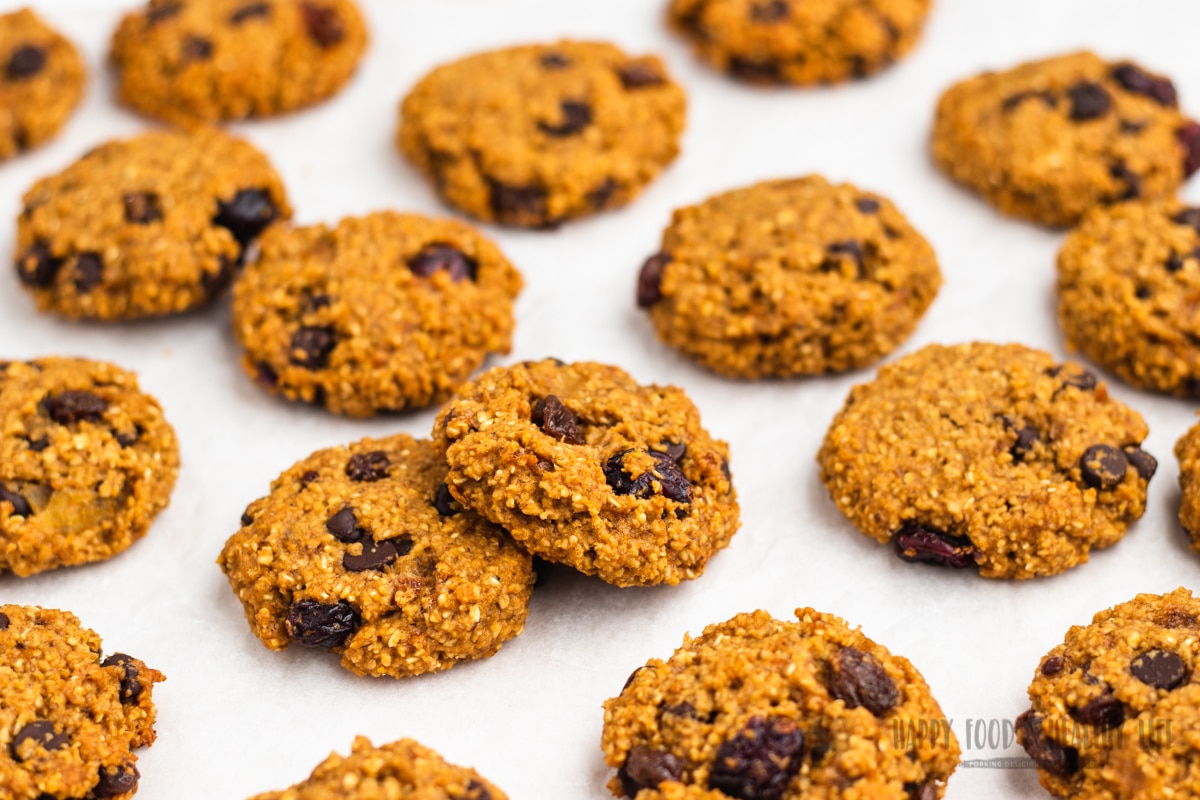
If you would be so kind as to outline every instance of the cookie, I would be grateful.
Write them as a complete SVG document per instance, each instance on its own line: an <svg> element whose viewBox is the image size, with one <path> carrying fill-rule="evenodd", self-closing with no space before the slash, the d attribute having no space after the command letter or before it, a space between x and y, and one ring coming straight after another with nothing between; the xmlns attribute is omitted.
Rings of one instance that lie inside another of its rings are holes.
<svg viewBox="0 0 1200 800"><path fill-rule="evenodd" d="M135 375L111 364L83 359L54 357L24 362L0 362L0 569L23 577L52 569L104 560L121 552L143 536L158 513L166 506L178 472L179 458L176 436L155 399L139 390Z"/></svg>
<svg viewBox="0 0 1200 800"><path fill-rule="evenodd" d="M1200 323L1193 311L1193 298L1200 290L1200 208L1188 208L1176 199L1124 203L1091 209L1067 237L1058 255L1058 317L1069 347L1077 349L1133 386L1190 398L1200 398Z"/></svg>
<svg viewBox="0 0 1200 800"><path fill-rule="evenodd" d="M21 285L33 295L39 309L75 319L124 320L178 314L208 303L225 290L262 230L277 220L290 217L291 210L278 175L264 156L249 144L211 129L192 132L155 132L99 146L61 172L38 181L23 197L24 206L17 223L16 269Z"/></svg>
<svg viewBox="0 0 1200 800"><path fill-rule="evenodd" d="M1132 199L1167 197L1200 166L1200 125L1180 112L1173 83L1128 61L1106 62L1088 51L1023 64L1003 72L990 72L959 82L944 93L938 102L932 144L934 160L949 176L977 192L1005 214L1051 226L1071 226L1091 207Z"/></svg>
<svg viewBox="0 0 1200 800"><path fill-rule="evenodd" d="M30 8L0 15L0 97L0 161L11 158L20 152L37 146L56 135L79 102L86 84L86 72L79 54L70 42L48 26Z"/></svg>
<svg viewBox="0 0 1200 800"><path fill-rule="evenodd" d="M104 657L100 637L69 612L26 606L0 604L0 786L9 800L69 800L82 797L127 800L135 794L140 776L132 750L154 744L156 710L152 700L153 685L166 678L140 660L119 652Z"/></svg>
<svg viewBox="0 0 1200 800"><path fill-rule="evenodd" d="M437 753L410 739L404 739L375 748L367 738L358 735L353 743L351 754L345 757L333 753L315 769L308 779L285 790L257 794L249 800L357 800L403 798L417 800L507 800L507 795L482 777L475 770L448 763Z"/></svg>
<svg viewBox="0 0 1200 800"><path fill-rule="evenodd" d="M687 800L799 800L803 798L877 798L881 800L937 800L958 763L959 747L950 726L920 673L907 659L894 655L837 617L805 608L796 610L797 621L780 621L761 610L708 626L700 637L690 638L666 661L653 659L633 672L619 696L606 700L602 741L606 762L619 771L608 784L614 796ZM926 732L919 736L897 735L909 728Z"/></svg>
<svg viewBox="0 0 1200 800"><path fill-rule="evenodd" d="M424 173L447 203L479 219L511 226L543 228L626 204L676 156L687 104L682 89L670 79L661 61L655 56L631 57L612 45L593 42L561 41L555 44L523 46L478 54L439 67L420 80L402 102L396 138L399 149Z"/></svg>
<svg viewBox="0 0 1200 800"><path fill-rule="evenodd" d="M726 546L739 524L739 510L729 470L728 447L701 427L699 412L680 388L638 384L620 368L591 362L569 364L551 359L492 369L461 388L436 418L433 434L435 448L444 453L450 469L446 482L454 499L505 528L529 552L620 586L670 584L699 577L712 554Z"/></svg>
<svg viewBox="0 0 1200 800"><path fill-rule="evenodd" d="M333 95L350 80L367 45L367 33L361 13L353 0L151 0L147 6L125 16L113 36L111 58L118 74L119 101L148 116L183 125L268 116L313 105Z"/></svg>
<svg viewBox="0 0 1200 800"><path fill-rule="evenodd" d="M1032 707L1016 719L1016 738L1036 764L1042 785L1054 796L1079 800L1140 800L1165 797L1188 798L1200 796L1200 746L1192 732L1200 725L1200 683L1196 674L1200 661L1200 602L1185 588L1164 595L1144 594L1095 615L1090 625L1070 627L1064 642L1051 650L1041 661L1028 691Z"/></svg>
<svg viewBox="0 0 1200 800"><path fill-rule="evenodd" d="M648 311L659 339L721 375L740 378L787 377L857 369L880 359L905 340L936 295L942 279L933 249L888 200L845 183L834 186L818 175L795 179L770 181L716 195L698 205L678 209L663 234L661 249L644 263L637 282L637 304Z"/></svg>
<svg viewBox="0 0 1200 800"><path fill-rule="evenodd" d="M873 74L907 53L916 43L930 5L929 0L671 0L668 16L671 27L690 39L696 54L716 68L747 82L806 85L836 83Z"/></svg>
<svg viewBox="0 0 1200 800"><path fill-rule="evenodd" d="M253 633L270 649L281 650L293 643L340 653L342 666L360 675L401 677L446 669L461 661L488 657L523 629L534 579L532 559L495 526L456 505L444 487L446 468L429 443L398 434L319 451L292 466L272 483L270 494L251 503L241 518L242 526L225 544L218 562L243 606Z"/></svg>
<svg viewBox="0 0 1200 800"><path fill-rule="evenodd" d="M1086 561L1090 549L1114 545L1145 510L1147 488L1158 462L1139 447L1148 430L1141 416L1108 395L1106 385L1075 364L1057 364L1050 354L1020 345L973 342L954 346L932 345L881 368L873 381L854 387L830 426L818 455L821 477L838 509L864 534L893 546L900 559L956 568L975 568L985 577L1022 579L1055 574Z"/></svg>
<svg viewBox="0 0 1200 800"><path fill-rule="evenodd" d="M523 284L520 275L493 243L461 222L384 212L343 220L334 229L321 225L267 233L261 241L261 260L238 279L233 292L233 324L235 336L244 349L243 367L261 386L288 398L317 404L337 413L360 417L424 406L445 398L493 353L508 353L511 344L513 302Z"/></svg>
<svg viewBox="0 0 1200 800"><path fill-rule="evenodd" d="M1192 549L1200 554L1200 423L1192 427L1177 441L1174 451L1179 464L1179 482L1181 493L1178 519L1189 537Z"/></svg>

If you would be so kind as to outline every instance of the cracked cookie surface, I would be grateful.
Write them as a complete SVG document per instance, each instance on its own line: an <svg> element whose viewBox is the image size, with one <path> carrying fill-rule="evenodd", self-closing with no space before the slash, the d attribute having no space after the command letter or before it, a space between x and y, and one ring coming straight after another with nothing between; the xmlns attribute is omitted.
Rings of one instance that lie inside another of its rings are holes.
<svg viewBox="0 0 1200 800"><path fill-rule="evenodd" d="M1108 396L1106 385L1075 364L1056 364L1050 354L1020 345L975 342L953 346L932 345L881 368L873 381L854 387L829 428L818 456L822 479L839 510L865 535L893 545L901 559L958 568L977 567L984 577L1022 579L1058 573L1087 560L1090 549L1114 545L1145 510L1147 488L1158 462L1139 447L1148 432L1141 415Z"/></svg>
<svg viewBox="0 0 1200 800"><path fill-rule="evenodd" d="M57 134L80 101L86 82L86 72L79 54L70 42L47 25L29 8L0 15L0 161L10 158L22 151L38 146Z"/></svg>
<svg viewBox="0 0 1200 800"><path fill-rule="evenodd" d="M660 339L719 374L741 378L786 377L862 368L895 349L909 335L936 295L942 279L933 249L887 199L846 184L832 185L818 175L795 179L770 181L716 195L698 205L677 209L663 235L660 251L645 261L637 282L638 306L647 309Z"/></svg>

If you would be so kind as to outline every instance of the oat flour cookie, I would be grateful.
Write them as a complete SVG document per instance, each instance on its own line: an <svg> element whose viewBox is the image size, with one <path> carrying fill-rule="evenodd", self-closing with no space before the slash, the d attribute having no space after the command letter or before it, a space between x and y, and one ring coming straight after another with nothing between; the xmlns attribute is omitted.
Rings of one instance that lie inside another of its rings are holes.
<svg viewBox="0 0 1200 800"><path fill-rule="evenodd" d="M0 162L22 151L35 147L56 135L81 98L86 82L86 73L81 59L72 43L47 26L30 8L0 15Z"/></svg>
<svg viewBox="0 0 1200 800"><path fill-rule="evenodd" d="M185 124L267 116L316 104L337 92L352 77L367 43L367 34L360 11L352 0L152 0L146 7L125 16L112 40L112 60L119 74L119 100L142 113L175 123Z"/></svg>
<svg viewBox="0 0 1200 800"><path fill-rule="evenodd" d="M446 397L492 353L508 353L513 329L512 304L522 285L521 277L495 245L462 222L384 212L341 221L334 229L321 225L269 233L263 239L261 260L239 278L234 288L233 321L235 336L244 349L243 367L259 384L290 399L315 403L337 413L360 416L424 406Z"/></svg>
<svg viewBox="0 0 1200 800"><path fill-rule="evenodd" d="M638 278L637 301L649 313L660 339L718 373L739 378L783 377L844 371L868 365L895 349L910 333L935 296L942 280L933 249L888 200L846 184L833 186L817 175L791 180L777 180L719 194L698 205L677 209L662 239L661 250L646 261Z"/></svg>
<svg viewBox="0 0 1200 800"><path fill-rule="evenodd" d="M669 18L671 26L690 38L697 54L717 68L743 80L758 83L816 84L838 82L873 74L908 52L915 45L930 4L929 0L671 0Z"/></svg>
<svg viewBox="0 0 1200 800"><path fill-rule="evenodd" d="M9 571L23 577L55 568L104 560L123 551L145 534L154 517L166 506L177 475L179 460L176 437L155 399L139 391L136 376L110 364L75 358L43 358L26 362L0 362L0 572Z"/></svg>
<svg viewBox="0 0 1200 800"><path fill-rule="evenodd" d="M1096 615L1088 626L1071 626L1064 640L1043 658L1028 691L1032 707L1016 720L1017 737L1037 766L1042 785L1055 796L1080 800L1150 800L1154 798L1192 798L1200 796L1200 745L1193 734L1200 722L1200 683L1195 675L1200 662L1200 602L1182 587L1166 595L1143 594Z"/></svg>
<svg viewBox="0 0 1200 800"><path fill-rule="evenodd" d="M1088 51L1024 64L1004 72L986 73L957 83L945 92L938 103L932 143L935 161L950 176L973 189L1006 214L1054 226L1074 224L1089 207L1138 198L1156 198L1168 195L1200 166L1200 125L1180 113L1175 90L1169 79L1146 72L1130 62L1104 62Z"/></svg>
<svg viewBox="0 0 1200 800"><path fill-rule="evenodd" d="M984 577L1023 579L1058 573L1087 560L1089 549L1114 545L1145 509L1147 486L1158 462L1139 447L1148 430L1140 415L1108 396L1106 385L1074 364L1056 364L1050 354L1015 344L1004 345L976 342L952 346L932 345L881 368L875 380L855 387L831 424L818 456L823 480L835 504L862 533L894 546L901 559L952 567L977 567Z"/></svg>
<svg viewBox="0 0 1200 800"><path fill-rule="evenodd" d="M192 133L156 132L99 146L63 171L39 181L23 196L24 208L18 220L16 267L20 282L34 297L39 309L72 318L115 320L160 316L182 312L207 303L224 291L260 231L274 222L292 215L280 179L264 156L247 143L210 129Z"/></svg>
<svg viewBox="0 0 1200 800"><path fill-rule="evenodd" d="M449 668L460 661L494 655L504 641L522 632L534 578L530 556L516 547L503 531L455 504L443 484L446 468L429 443L400 434L319 451L294 465L273 482L270 495L251 503L242 517L242 528L227 541L218 561L241 602L253 632L270 649L281 650L293 643L330 649L340 654L343 667L361 675L401 677Z"/></svg>
<svg viewBox="0 0 1200 800"><path fill-rule="evenodd" d="M656 56L631 57L609 44L564 41L551 45L529 45L479 54L439 67L422 79L402 101L397 146L433 183L446 202L482 220L523 227L546 227L627 203L676 156L685 118L686 97Z"/></svg>
<svg viewBox="0 0 1200 800"><path fill-rule="evenodd" d="M82 797L127 800L135 794L140 776L132 749L149 746L156 740L154 725L156 710L152 700L153 684L165 680L163 675L137 659L118 651L104 657L100 637L68 612L20 605L0 605L0 789L7 800L74 800Z"/></svg>
<svg viewBox="0 0 1200 800"><path fill-rule="evenodd" d="M894 655L836 617L807 608L796 610L797 622L778 621L762 610L709 626L697 639L688 638L666 662L654 658L632 674L618 697L606 701L602 745L607 763L619 770L608 786L616 796L648 798L638 790L657 788L662 800L715 800L726 797L747 800L791 800L846 797L903 800L937 800L958 763L960 747L921 674L907 659ZM896 735L901 726L919 722L937 734L909 737ZM671 782L697 787L688 792Z"/></svg>

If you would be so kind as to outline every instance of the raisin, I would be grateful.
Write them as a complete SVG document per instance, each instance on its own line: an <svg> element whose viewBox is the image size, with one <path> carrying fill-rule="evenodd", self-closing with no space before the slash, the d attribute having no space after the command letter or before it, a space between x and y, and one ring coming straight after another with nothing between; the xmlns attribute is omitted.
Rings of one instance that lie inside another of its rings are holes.
<svg viewBox="0 0 1200 800"><path fill-rule="evenodd" d="M556 51L550 51L542 54L539 59L539 62L544 69L553 70L565 69L571 65L570 59L564 55Z"/></svg>
<svg viewBox="0 0 1200 800"><path fill-rule="evenodd" d="M336 345L335 330L329 326L306 326L298 329L290 340L290 363L312 370L319 370L328 366L329 357Z"/></svg>
<svg viewBox="0 0 1200 800"><path fill-rule="evenodd" d="M92 790L92 795L96 798L116 797L135 791L141 775L134 765L128 764L115 767L100 767L99 778Z"/></svg>
<svg viewBox="0 0 1200 800"><path fill-rule="evenodd" d="M1060 656L1050 656L1041 664L1040 669L1041 674L1048 676L1053 676L1059 674L1064 668L1066 664L1065 659Z"/></svg>
<svg viewBox="0 0 1200 800"><path fill-rule="evenodd" d="M329 49L342 41L345 35L345 27L335 9L309 2L304 2L299 6L306 30L310 38L322 49Z"/></svg>
<svg viewBox="0 0 1200 800"><path fill-rule="evenodd" d="M549 435L568 444L579 445L584 444L584 439L578 427L578 418L556 395L548 395L538 400L533 406L531 414L531 421Z"/></svg>
<svg viewBox="0 0 1200 800"><path fill-rule="evenodd" d="M214 50L213 42L210 39L198 36L189 36L184 40L181 51L183 62L201 61L205 61L211 58Z"/></svg>
<svg viewBox="0 0 1200 800"><path fill-rule="evenodd" d="M102 282L103 264L100 254L95 252L85 252L79 254L76 258L73 269L74 274L73 281L76 290L81 293L88 293Z"/></svg>
<svg viewBox="0 0 1200 800"><path fill-rule="evenodd" d="M846 647L838 652L830 664L831 671L829 689L832 696L843 701L847 708L864 707L878 718L896 706L900 698L896 685L880 663L871 655L851 647Z"/></svg>
<svg viewBox="0 0 1200 800"><path fill-rule="evenodd" d="M278 218L279 212L268 190L260 188L240 189L228 202L217 200L218 211L211 221L216 225L227 229L239 244L244 248L268 226Z"/></svg>
<svg viewBox="0 0 1200 800"><path fill-rule="evenodd" d="M1141 179L1139 175L1131 170L1124 162L1118 161L1110 166L1109 173L1114 179L1125 184L1125 190L1114 199L1119 200L1135 199L1141 196Z"/></svg>
<svg viewBox="0 0 1200 800"><path fill-rule="evenodd" d="M384 451L369 451L369 452L352 455L347 464L345 472L351 480L361 482L372 482L380 480L387 476L391 465L389 457Z"/></svg>
<svg viewBox="0 0 1200 800"><path fill-rule="evenodd" d="M348 637L356 631L362 621L359 612L346 601L341 600L333 604L324 604L312 599L303 599L292 603L284 623L289 636L303 646L332 648L342 645Z"/></svg>
<svg viewBox="0 0 1200 800"><path fill-rule="evenodd" d="M663 85L667 81L658 68L653 62L641 60L635 60L619 66L616 70L619 79L626 90L634 91L639 89Z"/></svg>
<svg viewBox="0 0 1200 800"><path fill-rule="evenodd" d="M447 517L453 516L457 514L461 511L453 497L447 485L443 483L438 486L434 496L433 505L440 516Z"/></svg>
<svg viewBox="0 0 1200 800"><path fill-rule="evenodd" d="M1112 693L1110 689L1080 707L1070 709L1071 716L1080 722L1103 729L1109 729L1120 725L1125 720L1125 712L1122 704Z"/></svg>
<svg viewBox="0 0 1200 800"><path fill-rule="evenodd" d="M756 2L750 8L749 16L752 21L763 23L773 23L787 18L790 12L789 3L785 0L766 0L762 2Z"/></svg>
<svg viewBox="0 0 1200 800"><path fill-rule="evenodd" d="M666 268L672 261L672 255L667 252L658 252L648 258L643 264L638 275L636 300L639 308L650 308L662 299L661 285L663 274Z"/></svg>
<svg viewBox="0 0 1200 800"><path fill-rule="evenodd" d="M856 277L861 279L867 275L862 248L857 241L849 240L827 245L826 250L828 256L820 265L820 269L824 272L840 272L842 258L849 258L854 264Z"/></svg>
<svg viewBox="0 0 1200 800"><path fill-rule="evenodd" d="M0 502L7 502L12 505L11 516L29 517L32 513L32 509L25 497L18 493L7 489L0 483Z"/></svg>
<svg viewBox="0 0 1200 800"><path fill-rule="evenodd" d="M63 260L53 257L47 244L39 242L31 246L17 259L16 266L18 273L18 277L22 283L35 288L48 288L54 283L55 279L63 264Z"/></svg>
<svg viewBox="0 0 1200 800"><path fill-rule="evenodd" d="M104 411L108 408L108 402L99 396L87 391L79 390L66 390L55 394L49 394L42 399L40 406L54 421L64 425L83 420L95 422L100 420Z"/></svg>
<svg viewBox="0 0 1200 800"><path fill-rule="evenodd" d="M477 272L477 263L452 245L440 244L432 244L423 248L418 254L408 261L407 265L414 275L421 277L429 277L440 270L446 272L452 281L456 283L466 279L475 280Z"/></svg>
<svg viewBox="0 0 1200 800"><path fill-rule="evenodd" d="M490 185L490 204L494 215L500 223L514 225L524 225L528 224L541 225L550 224L547 218L547 193L545 189L535 186L514 186L491 180Z"/></svg>
<svg viewBox="0 0 1200 800"><path fill-rule="evenodd" d="M709 787L741 800L780 800L791 779L801 768L805 741L804 734L787 718L753 716L748 722L746 727L719 747L708 778Z"/></svg>
<svg viewBox="0 0 1200 800"><path fill-rule="evenodd" d="M1040 99L1047 108L1053 108L1057 102L1055 97L1050 91L1023 91L1007 97L1002 101L1002 110L1006 112L1011 112L1027 100L1035 99Z"/></svg>
<svg viewBox="0 0 1200 800"><path fill-rule="evenodd" d="M1074 363L1067 363L1050 368L1046 374L1060 379L1064 385L1084 390L1091 390L1096 388L1098 382L1094 374Z"/></svg>
<svg viewBox="0 0 1200 800"><path fill-rule="evenodd" d="M1112 76L1122 87L1131 92L1151 98L1163 106L1172 107L1177 106L1177 93L1171 81L1165 78L1158 77L1145 72L1131 63L1126 62L1115 66L1111 72Z"/></svg>
<svg viewBox="0 0 1200 800"><path fill-rule="evenodd" d="M678 781L682 775L683 765L679 758L671 753L641 745L637 745L630 750L623 765L618 771L618 778L627 797L635 797L643 788L655 788L664 781Z"/></svg>
<svg viewBox="0 0 1200 800"><path fill-rule="evenodd" d="M982 556L967 537L960 537L935 531L916 525L909 525L897 533L893 540L896 551L900 558L906 561L928 563L943 567L962 568L976 565Z"/></svg>
<svg viewBox="0 0 1200 800"><path fill-rule="evenodd" d="M861 213L872 214L877 213L881 206L878 200L867 197L860 197L855 200L855 206Z"/></svg>
<svg viewBox="0 0 1200 800"><path fill-rule="evenodd" d="M751 82L764 83L771 83L780 81L780 63L773 60L753 60L740 57L732 57L728 66L729 71L738 78Z"/></svg>
<svg viewBox="0 0 1200 800"><path fill-rule="evenodd" d="M1030 709L1018 716L1015 724L1017 740L1040 769L1056 777L1065 778L1075 773L1079 766L1078 752L1073 748L1065 747L1047 736L1042 729L1042 717Z"/></svg>
<svg viewBox="0 0 1200 800"><path fill-rule="evenodd" d="M635 450L627 449L611 457L603 466L606 481L617 495L632 495L639 498L647 498L654 494L654 482L658 482L660 486L660 493L669 499L683 503L691 502L691 485L676 463L667 454L654 451L647 451L656 462L655 469L644 472L634 480L624 471L623 464L625 456Z"/></svg>
<svg viewBox="0 0 1200 800"><path fill-rule="evenodd" d="M1071 103L1070 118L1074 121L1087 121L1101 117L1108 113L1112 105L1112 98L1108 91L1095 82L1082 81L1070 87L1067 91L1068 97Z"/></svg>
<svg viewBox="0 0 1200 800"><path fill-rule="evenodd" d="M1183 165L1184 178L1191 177L1200 167L1200 123L1193 121L1189 121L1175 132L1176 138L1185 151Z"/></svg>
<svg viewBox="0 0 1200 800"><path fill-rule="evenodd" d="M124 213L126 221L136 224L148 224L152 222L162 220L163 214L160 196L152 192L128 192L123 195Z"/></svg>
<svg viewBox="0 0 1200 800"><path fill-rule="evenodd" d="M561 122L553 125L545 122L539 122L539 128L548 135L561 138L578 134L590 125L593 120L593 114L591 106L586 102L574 100L564 100L560 102Z"/></svg>
<svg viewBox="0 0 1200 800"><path fill-rule="evenodd" d="M264 2L254 2L241 7L229 16L229 22L234 25L239 25L248 20L256 18L266 18L270 16L270 6Z"/></svg>
<svg viewBox="0 0 1200 800"><path fill-rule="evenodd" d="M32 45L22 45L13 52L5 66L5 76L10 81L17 81L33 77L42 71L47 61L47 55L45 49Z"/></svg>

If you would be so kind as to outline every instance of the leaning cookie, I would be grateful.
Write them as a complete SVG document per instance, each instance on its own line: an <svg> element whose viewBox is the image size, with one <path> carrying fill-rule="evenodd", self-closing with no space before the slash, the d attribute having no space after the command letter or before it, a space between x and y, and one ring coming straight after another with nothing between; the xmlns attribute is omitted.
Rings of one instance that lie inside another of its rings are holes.
<svg viewBox="0 0 1200 800"><path fill-rule="evenodd" d="M715 800L722 798L789 800L853 797L886 800L937 800L959 760L959 745L923 677L907 659L893 654L835 616L798 608L796 622L778 621L762 610L707 627L701 636L689 639L666 661L654 659L635 670L618 696L606 701L602 742L606 762L618 771L608 786L615 796L676 800ZM897 736L903 725L938 732L932 736Z"/></svg>
<svg viewBox="0 0 1200 800"><path fill-rule="evenodd" d="M27 606L0 605L0 748L0 785L7 800L73 800L77 798L106 798L128 800L135 794L140 776L132 750L154 744L156 709L152 700L153 684L165 680L163 675L137 659L119 652L103 656L100 637L68 612Z"/></svg>
<svg viewBox="0 0 1200 800"><path fill-rule="evenodd" d="M1200 166L1200 124L1181 114L1172 81L1125 61L1107 63L1088 51L1016 66L1008 71L985 73L954 85L939 99L932 141L934 160L951 177L973 189L1006 214L1056 227L1074 224L1090 207L1139 198L1150 199L1168 196Z"/></svg>
<svg viewBox="0 0 1200 800"><path fill-rule="evenodd" d="M637 303L648 312L660 339L717 373L738 378L786 377L846 371L871 364L903 343L936 295L942 279L933 249L888 199L847 184L833 185L816 175L790 180L775 180L719 194L700 204L676 210L658 251L645 262L637 280Z"/></svg>
<svg viewBox="0 0 1200 800"><path fill-rule="evenodd" d="M250 504L242 517L242 528L227 541L217 561L242 604L253 633L268 647L279 651L294 643L338 652L344 667L360 675L399 677L446 669L461 661L488 657L523 629L534 579L531 558L495 526L455 504L442 483L447 469L428 442L398 434L319 451L294 465L272 483L271 494Z"/></svg>
<svg viewBox="0 0 1200 800"><path fill-rule="evenodd" d="M113 37L111 57L118 73L120 101L142 113L180 125L274 115L316 104L337 92L352 77L368 41L363 17L353 0L151 0L147 6L124 17Z"/></svg>
<svg viewBox="0 0 1200 800"><path fill-rule="evenodd" d="M549 359L493 369L461 387L436 418L432 439L451 467L446 482L455 499L504 528L529 552L621 586L679 583L700 576L712 554L726 546L739 524L739 510L729 471L727 445L709 436L692 401L679 388L639 385L620 368L591 362L569 364Z"/></svg>
<svg viewBox="0 0 1200 800"><path fill-rule="evenodd" d="M632 57L606 43L563 41L550 45L530 45L477 54L437 68L421 80L402 101L396 138L399 149L429 178L447 203L481 220L522 227L547 227L628 203L677 155L685 119L686 99L682 89L669 78L661 61L654 56Z"/></svg>
<svg viewBox="0 0 1200 800"><path fill-rule="evenodd" d="M110 364L78 358L43 358L25 362L0 361L0 572L9 571L23 577L48 570L103 560L123 551L145 534L154 518L167 505L179 467L178 443L156 400L140 391L135 375Z"/></svg>
<svg viewBox="0 0 1200 800"><path fill-rule="evenodd" d="M232 319L235 337L244 349L243 367L262 387L291 399L318 404L336 413L359 417L420 407L445 398L492 354L509 352L513 325L512 305L523 283L519 274L492 242L461 222L384 212L343 220L333 228L322 225L270 232L261 239L261 259L238 279L233 290Z"/></svg>
<svg viewBox="0 0 1200 800"><path fill-rule="evenodd" d="M1185 587L1164 595L1140 594L1132 600L1096 614L1089 626L1071 626L1063 642L1042 659L1028 691L1032 707L1016 720L1017 738L1036 764L1042 785L1054 796L1079 800L1142 800L1152 798L1191 798L1200 796L1200 744L1192 734L1200 723L1200 681L1196 680L1200 657L1200 604Z"/></svg>
<svg viewBox="0 0 1200 800"><path fill-rule="evenodd" d="M1147 488L1158 462L1139 447L1148 432L1142 416L1112 398L1093 375L1072 364L1057 364L1048 353L1015 344L1003 345L977 342L952 346L932 345L881 368L875 380L855 387L833 421L818 455L821 477L838 508L863 534L892 545L901 559L958 568L977 568L984 577L1023 579L1055 574L1086 561L1090 550L1114 545L1145 510Z"/></svg>
<svg viewBox="0 0 1200 800"><path fill-rule="evenodd" d="M56 135L79 102L86 83L86 72L79 54L70 42L48 26L30 8L0 15L0 148L0 162L20 152L37 146Z"/></svg>
<svg viewBox="0 0 1200 800"><path fill-rule="evenodd" d="M226 289L257 237L269 224L292 215L280 178L265 157L251 145L212 129L192 132L153 132L101 145L58 174L40 180L25 194L17 226L16 270L21 285L32 294L39 309L75 319L124 320L177 314L210 302Z"/></svg>

